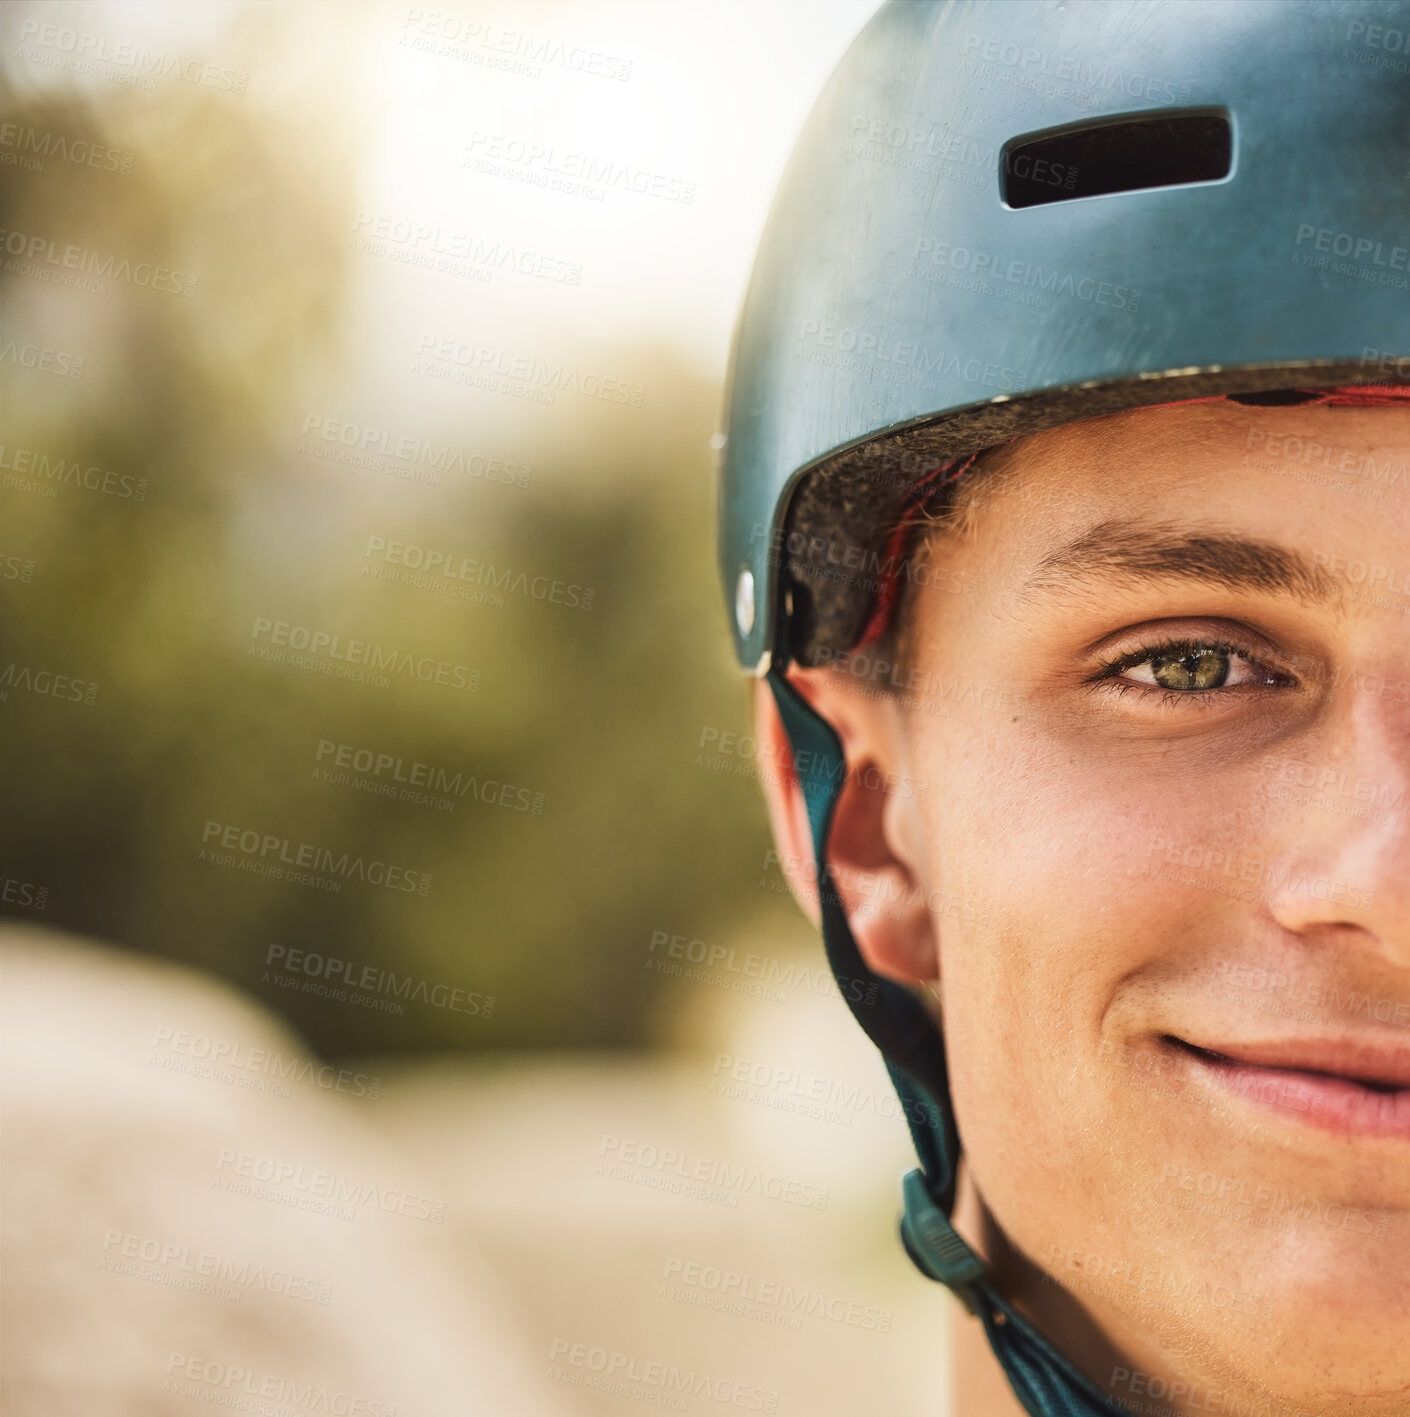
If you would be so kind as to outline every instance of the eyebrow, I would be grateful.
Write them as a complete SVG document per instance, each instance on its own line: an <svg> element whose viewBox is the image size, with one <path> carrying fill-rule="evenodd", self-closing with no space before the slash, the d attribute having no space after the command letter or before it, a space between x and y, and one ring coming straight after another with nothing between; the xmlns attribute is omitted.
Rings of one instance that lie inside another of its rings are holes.
<svg viewBox="0 0 1410 1417"><path fill-rule="evenodd" d="M1021 599L1039 592L1068 589L1076 581L1106 579L1143 585L1178 579L1222 586L1234 590L1254 590L1324 604L1337 598L1340 588L1330 572L1299 552L1273 542L1173 525L1106 520L1089 528L1072 541L1045 556L1021 588Z"/></svg>

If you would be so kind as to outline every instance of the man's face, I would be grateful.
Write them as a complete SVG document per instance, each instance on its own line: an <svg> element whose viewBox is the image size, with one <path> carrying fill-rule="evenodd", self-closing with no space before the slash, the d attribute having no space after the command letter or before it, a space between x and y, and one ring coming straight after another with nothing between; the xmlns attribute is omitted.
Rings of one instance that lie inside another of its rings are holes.
<svg viewBox="0 0 1410 1417"><path fill-rule="evenodd" d="M1410 1411L1410 507L1410 410L1246 409L1221 403L1134 413L1039 434L1012 447L967 536L933 549L972 592L911 591L911 702L882 706L853 694L851 742L870 740L926 793L884 806L887 837L932 908L952 1093L965 1153L983 1200L1012 1245L1047 1277L1031 1276L1030 1307L1055 1314L1073 1295L1125 1359L1094 1376L1128 1404L1177 1395L1177 1409L1264 1387L1299 1412ZM920 978L881 945L886 971ZM864 950L876 927L855 920Z"/></svg>

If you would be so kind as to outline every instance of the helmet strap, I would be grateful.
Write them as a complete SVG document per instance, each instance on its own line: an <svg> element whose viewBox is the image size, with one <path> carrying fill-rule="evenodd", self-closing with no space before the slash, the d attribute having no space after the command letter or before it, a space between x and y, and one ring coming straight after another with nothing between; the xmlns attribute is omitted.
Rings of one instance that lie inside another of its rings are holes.
<svg viewBox="0 0 1410 1417"><path fill-rule="evenodd" d="M858 950L827 862L827 841L834 810L848 772L839 736L787 681L786 615L780 606L783 647L766 676L792 749L793 769L806 803L813 841L824 944L832 973L854 1016L885 1058L922 1165L904 1178L901 1235L905 1250L924 1275L947 1286L983 1322L989 1343L1026 1411L1034 1417L1130 1417L1128 1412L1103 1393L995 1291L988 1268L951 1223L960 1145L950 1098L943 1041L939 1027L911 991L872 972Z"/></svg>

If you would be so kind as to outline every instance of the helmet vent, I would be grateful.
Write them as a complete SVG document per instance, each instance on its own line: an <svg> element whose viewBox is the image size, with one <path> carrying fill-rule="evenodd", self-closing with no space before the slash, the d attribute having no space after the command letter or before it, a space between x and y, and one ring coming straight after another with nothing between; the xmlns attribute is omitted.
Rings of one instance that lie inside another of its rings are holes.
<svg viewBox="0 0 1410 1417"><path fill-rule="evenodd" d="M1228 177L1232 163L1232 129L1227 112L1204 110L1146 116L1109 118L1075 127L1071 125L1010 140L1001 153L1000 184L1003 202L1011 208L1023 208L1127 191L1218 181Z"/></svg>

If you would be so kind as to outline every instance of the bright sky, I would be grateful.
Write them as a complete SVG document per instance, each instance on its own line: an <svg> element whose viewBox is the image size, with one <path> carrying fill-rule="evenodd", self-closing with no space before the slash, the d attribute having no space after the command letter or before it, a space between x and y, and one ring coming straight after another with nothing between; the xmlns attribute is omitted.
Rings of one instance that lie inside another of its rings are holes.
<svg viewBox="0 0 1410 1417"><path fill-rule="evenodd" d="M707 369L720 369L770 195L797 132L822 83L879 0L471 0L467 3L322 0L273 5L243 0L59 0L6 6L0 29L7 59L32 22L54 27L46 58L86 54L82 46L134 44L221 65L242 52L228 35L250 17L275 18L279 45L250 58L248 90L239 101L289 110L290 141L298 142L300 106L335 99L372 140L361 167L365 209L398 220L510 242L582 266L579 284L570 291L541 279L492 281L475 291L476 324L671 339ZM72 67L19 62L24 82L77 84L100 98L114 92L112 77L78 77ZM583 163L618 178L596 199L537 186ZM417 319L457 306L444 289L418 305ZM500 174L466 168L471 155L499 156ZM619 185L624 177L659 188L656 196Z"/></svg>
<svg viewBox="0 0 1410 1417"><path fill-rule="evenodd" d="M526 419L577 417L576 400L553 412L485 390L464 376L492 361L537 360L649 384L639 365L643 346L671 345L707 379L722 379L735 320L771 195L801 124L830 72L878 0L468 0L464 3L205 0L52 0L4 6L0 47L18 80L86 87L100 105L118 93L160 114L166 92L194 96L181 77L130 88L135 70L109 57L121 45L248 72L243 93L206 95L267 112L316 175L329 129L352 150L357 189L346 235L355 256L345 366L313 409L363 424L430 437L466 422L507 437ZM417 363L447 341L452 355L433 376ZM529 275L495 262L509 250Z"/></svg>
<svg viewBox="0 0 1410 1417"><path fill-rule="evenodd" d="M498 282L478 293L477 315L499 323L671 339L709 368L720 369L772 190L808 108L842 52L876 6L876 0L593 0L589 5L513 2L458 9L396 4L383 8L375 85L378 145L366 164L366 202L382 212L522 243L583 266L580 285L572 290L541 280ZM601 172L659 184L656 196L609 184L601 201L531 184L577 173L584 158ZM578 48L601 56L597 67L628 75L625 80L525 58L526 73L497 71L482 61L544 45L571 56ZM404 47L398 41L429 37L454 48L447 57ZM465 168L466 155L500 164L493 175ZM413 14L442 17L407 24Z"/></svg>

